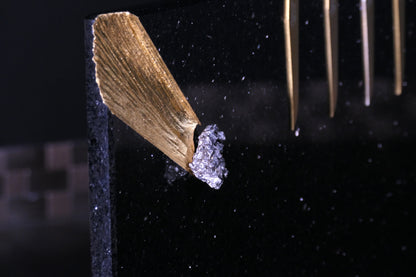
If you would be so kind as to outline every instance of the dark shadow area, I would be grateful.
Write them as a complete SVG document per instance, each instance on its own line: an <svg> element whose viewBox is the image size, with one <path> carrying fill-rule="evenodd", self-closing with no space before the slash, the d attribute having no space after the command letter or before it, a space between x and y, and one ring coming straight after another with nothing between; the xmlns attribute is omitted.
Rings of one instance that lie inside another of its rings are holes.
<svg viewBox="0 0 416 277"><path fill-rule="evenodd" d="M105 12L129 9L133 6L144 12L154 11L164 6L185 5L195 1L156 0L90 1L73 1L64 3L48 0L40 2L25 1L21 2L9 1L4 2L0 11L1 24L0 31L5 36L0 48L4 54L0 74L0 115L3 131L0 136L0 145L36 143L72 139L86 138L86 123L84 75L84 46L83 21L89 15Z"/></svg>
<svg viewBox="0 0 416 277"><path fill-rule="evenodd" d="M0 231L0 237L2 241L0 251L0 266L2 269L2 275L7 276L91 276L90 267L89 236L88 224L84 221L79 222L75 221L70 221L50 223L40 221L37 223L20 224L12 227L8 226L1 226Z"/></svg>

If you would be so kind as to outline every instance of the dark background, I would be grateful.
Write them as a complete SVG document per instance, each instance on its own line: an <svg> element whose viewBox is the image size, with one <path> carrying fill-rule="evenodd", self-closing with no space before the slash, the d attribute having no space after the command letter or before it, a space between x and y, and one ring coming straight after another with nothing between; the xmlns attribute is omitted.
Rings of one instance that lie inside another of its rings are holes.
<svg viewBox="0 0 416 277"><path fill-rule="evenodd" d="M2 35L0 46L2 57L2 64L0 76L0 115L2 126L0 137L0 145L13 144L71 139L86 138L86 133L84 75L83 19L88 15L105 11L118 10L134 5L147 4L157 5L161 3L175 2L170 0L102 1L7 1L3 2L0 11L0 31Z"/></svg>

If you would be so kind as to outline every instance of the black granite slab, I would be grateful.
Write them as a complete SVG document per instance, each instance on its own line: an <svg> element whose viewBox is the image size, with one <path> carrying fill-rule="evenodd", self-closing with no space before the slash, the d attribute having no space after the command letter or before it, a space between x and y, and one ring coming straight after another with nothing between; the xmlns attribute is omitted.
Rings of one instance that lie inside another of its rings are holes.
<svg viewBox="0 0 416 277"><path fill-rule="evenodd" d="M407 78L403 96L393 96L392 66L391 13L388 3L376 3L376 73L374 97L372 107L364 107L358 3L343 1L340 7L340 78L338 106L334 120L328 117L328 102L324 54L322 3L318 1L302 3L300 15L300 96L299 117L296 132L289 132L288 98L286 94L282 7L281 1L207 1L187 6L155 12L131 8L131 12L137 14L204 126L216 122L227 137L224 152L229 174L222 188L216 191L194 178L180 179L169 185L164 176L168 160L165 156L105 109L93 81L91 58L87 55L88 113L90 135L92 259L94 275L135 276L254 276L410 276L413 269L412 262L415 256L414 215L416 172L415 124L416 120L415 40L415 3L409 1L407 11ZM91 52L89 27L87 23L87 53Z"/></svg>
<svg viewBox="0 0 416 277"><path fill-rule="evenodd" d="M93 39L92 28L93 20L85 20L84 24L85 36L86 79L87 103L88 139L89 184L90 192L90 222L91 244L91 267L93 276L112 276L112 270L115 263L113 260L115 246L112 242L113 238L115 220L113 216L114 212L113 198L111 193L112 187L110 181L110 175L111 167L114 163L110 149L113 139L111 135L111 116L108 108L104 105L100 96L98 87L95 81L95 73L94 64L92 60L92 43Z"/></svg>

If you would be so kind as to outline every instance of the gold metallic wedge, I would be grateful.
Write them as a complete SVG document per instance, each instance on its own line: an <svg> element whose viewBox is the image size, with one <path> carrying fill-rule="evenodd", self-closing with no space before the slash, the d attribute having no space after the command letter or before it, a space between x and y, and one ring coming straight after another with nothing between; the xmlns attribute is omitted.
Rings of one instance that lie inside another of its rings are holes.
<svg viewBox="0 0 416 277"><path fill-rule="evenodd" d="M373 88L374 70L374 5L373 0L361 0L360 4L361 18L362 49L363 68L364 76L364 103L367 107L370 105Z"/></svg>
<svg viewBox="0 0 416 277"><path fill-rule="evenodd" d="M329 97L329 113L330 117L334 117L336 107L338 91L338 0L324 0L323 6L324 8L324 22L325 44L325 50L327 74L328 81Z"/></svg>
<svg viewBox="0 0 416 277"><path fill-rule="evenodd" d="M141 23L138 17L127 12L120 12L98 15L93 25L94 40L93 47L93 59L96 65L96 80L103 100L112 113L164 153L180 166L186 170L190 171L189 164L192 160L195 150L193 141L195 128L199 120L168 69Z"/></svg>
<svg viewBox="0 0 416 277"><path fill-rule="evenodd" d="M298 44L299 40L298 36L299 22L299 11L298 0L284 0L284 13L283 17L285 42L286 64L287 85L290 104L290 125L292 132L295 128L298 111L299 70L298 55Z"/></svg>
<svg viewBox="0 0 416 277"><path fill-rule="evenodd" d="M394 67L394 85L395 89L394 91L396 95L401 95L402 91L403 78L404 74L404 64L405 60L404 56L405 48L405 0L392 0L392 7L393 29Z"/></svg>

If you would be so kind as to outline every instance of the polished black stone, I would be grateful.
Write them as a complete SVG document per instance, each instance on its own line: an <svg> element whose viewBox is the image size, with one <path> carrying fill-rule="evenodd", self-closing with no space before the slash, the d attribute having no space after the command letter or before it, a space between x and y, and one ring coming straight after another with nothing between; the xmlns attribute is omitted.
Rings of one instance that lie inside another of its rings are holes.
<svg viewBox="0 0 416 277"><path fill-rule="evenodd" d="M342 1L340 8L340 76L338 105L335 118L329 119L324 52L322 2L300 3L300 102L297 132L289 132L289 115L285 76L284 44L281 1L212 1L154 12L131 9L140 19L204 126L215 122L226 134L224 153L229 175L220 190L214 190L193 177L183 178L169 184L164 176L168 158L104 109L95 86L89 92L90 160L92 184L91 197L92 227L108 231L92 232L93 273L99 275L100 262L104 262L116 276L238 276L243 275L276 276L373 276L377 275L408 276L412 272L415 247L414 211L416 176L415 122L416 82L414 75L416 41L415 36L415 3L409 3L407 10L407 77L403 95L399 97L393 95L392 69L391 12L389 4L376 2L376 76L372 107L364 107L359 20L359 9L356 3ZM111 261L102 253L105 249L95 241L111 246ZM95 206L106 202L106 212L97 217ZM105 194L95 186L100 179L104 181Z"/></svg>

